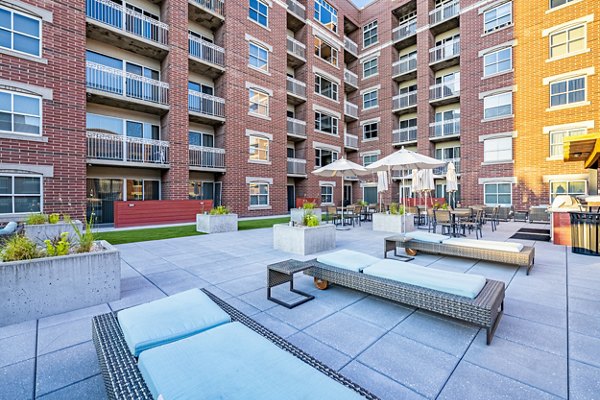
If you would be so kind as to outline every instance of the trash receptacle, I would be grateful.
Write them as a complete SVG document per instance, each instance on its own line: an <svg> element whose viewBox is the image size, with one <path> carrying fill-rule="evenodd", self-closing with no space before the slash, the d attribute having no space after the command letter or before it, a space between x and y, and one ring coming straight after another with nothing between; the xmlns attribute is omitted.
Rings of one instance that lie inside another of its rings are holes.
<svg viewBox="0 0 600 400"><path fill-rule="evenodd" d="M570 212L571 236L572 252L574 253L587 255L600 256L600 213L578 212Z"/></svg>

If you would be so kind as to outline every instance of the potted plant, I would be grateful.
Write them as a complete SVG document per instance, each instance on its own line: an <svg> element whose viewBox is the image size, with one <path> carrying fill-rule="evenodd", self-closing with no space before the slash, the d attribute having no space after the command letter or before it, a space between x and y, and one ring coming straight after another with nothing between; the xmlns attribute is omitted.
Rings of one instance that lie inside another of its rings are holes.
<svg viewBox="0 0 600 400"><path fill-rule="evenodd" d="M336 229L334 224L321 224L321 218L309 208L305 208L300 223L297 223L291 220L289 224L277 224L273 226L273 241L274 249L281 250L292 253L303 255L311 254L335 248L335 241Z"/></svg>
<svg viewBox="0 0 600 400"><path fill-rule="evenodd" d="M377 213L373 214L373 230L378 231L393 232L397 233L408 232L414 230L414 219L412 214L407 214L404 206L397 203L391 203L389 207L389 213ZM404 231L404 224L406 224L406 231Z"/></svg>
<svg viewBox="0 0 600 400"><path fill-rule="evenodd" d="M294 208L290 210L290 220L296 224L301 224L305 214L309 212L315 215L320 222L322 219L322 210L313 202L304 202L301 208Z"/></svg>
<svg viewBox="0 0 600 400"><path fill-rule="evenodd" d="M118 250L105 241L96 241L91 228L91 221L87 222L84 231L73 220L71 224L74 240L67 230L52 238L46 238L42 244L26 235L17 235L9 239L0 250L0 326L16 323L118 300L120 296L121 263Z"/></svg>
<svg viewBox="0 0 600 400"><path fill-rule="evenodd" d="M39 245L43 245L46 240L58 237L60 235L64 232L68 232L68 239L71 243L77 240L77 236L75 233L75 227L81 231L83 228L83 223L78 220L72 221L68 214L63 214L61 221L60 214L56 213L48 215L41 213L35 213L27 216L25 220L25 236L32 240Z"/></svg>
<svg viewBox="0 0 600 400"><path fill-rule="evenodd" d="M199 214L196 215L196 229L198 232L211 233L232 232L238 230L238 215L231 213L229 209L225 206L218 206L211 209L209 213Z"/></svg>

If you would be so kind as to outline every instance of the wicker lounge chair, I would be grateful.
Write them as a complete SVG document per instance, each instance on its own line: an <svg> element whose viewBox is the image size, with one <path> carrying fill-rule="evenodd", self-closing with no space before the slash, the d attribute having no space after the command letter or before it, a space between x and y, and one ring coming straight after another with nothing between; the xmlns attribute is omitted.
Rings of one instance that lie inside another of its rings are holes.
<svg viewBox="0 0 600 400"><path fill-rule="evenodd" d="M107 393L110 399L123 399L149 400L154 399L138 367L137 358L130 352L115 312L93 317L93 339L96 349ZM281 349L290 353L325 375L356 392L366 398L376 400L377 397L355 383L351 381L269 330L206 290L202 289L203 292L229 315L233 321L239 322L265 338ZM278 377L274 376L272 380L276 381ZM202 371L202 373L210 373L210 371Z"/></svg>
<svg viewBox="0 0 600 400"><path fill-rule="evenodd" d="M529 210L529 223L550 223L550 218L549 214L547 211L548 206L532 206Z"/></svg>

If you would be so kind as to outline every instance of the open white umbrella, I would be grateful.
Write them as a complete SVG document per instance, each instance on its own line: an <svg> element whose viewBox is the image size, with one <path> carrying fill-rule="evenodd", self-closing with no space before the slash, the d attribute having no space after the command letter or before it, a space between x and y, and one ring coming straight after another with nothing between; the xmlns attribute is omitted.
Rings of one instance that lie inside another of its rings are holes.
<svg viewBox="0 0 600 400"><path fill-rule="evenodd" d="M326 177L342 177L342 226L344 223L344 178L349 177L354 177L371 174L372 173L363 166L343 158L341 158L312 172L315 175Z"/></svg>
<svg viewBox="0 0 600 400"><path fill-rule="evenodd" d="M455 194L458 190L457 174L456 173L455 166L453 162L449 162L448 164L446 178L446 191L451 193L452 202L451 204L453 208L456 206L455 201Z"/></svg>
<svg viewBox="0 0 600 400"><path fill-rule="evenodd" d="M379 198L379 210L381 211L382 207L381 192L385 192L389 189L388 176L387 171L377 171L377 175L378 179L377 184L377 190Z"/></svg>

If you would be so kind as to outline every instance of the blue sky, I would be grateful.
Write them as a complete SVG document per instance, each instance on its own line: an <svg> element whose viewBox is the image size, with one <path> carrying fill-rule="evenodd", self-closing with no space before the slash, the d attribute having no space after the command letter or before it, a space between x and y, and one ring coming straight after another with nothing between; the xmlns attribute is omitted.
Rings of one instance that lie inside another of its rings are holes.
<svg viewBox="0 0 600 400"><path fill-rule="evenodd" d="M373 0L352 0L354 4L355 4L359 7L361 7L371 2Z"/></svg>

